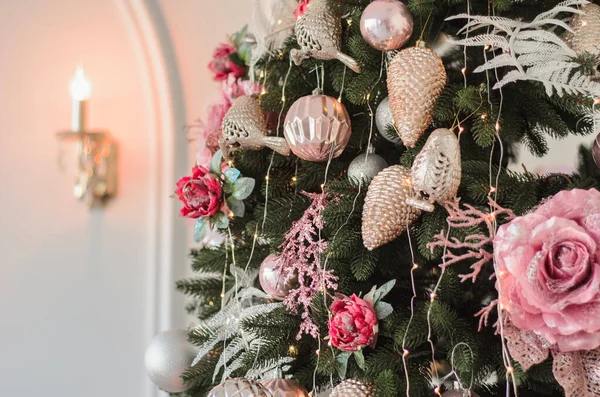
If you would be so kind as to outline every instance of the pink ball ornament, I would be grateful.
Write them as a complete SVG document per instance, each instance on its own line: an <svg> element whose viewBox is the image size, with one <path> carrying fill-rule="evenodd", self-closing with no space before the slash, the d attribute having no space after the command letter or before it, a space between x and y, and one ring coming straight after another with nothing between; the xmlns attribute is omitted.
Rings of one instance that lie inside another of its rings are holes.
<svg viewBox="0 0 600 397"><path fill-rule="evenodd" d="M479 395L472 391L466 390L451 390L444 392L441 397L479 397Z"/></svg>
<svg viewBox="0 0 600 397"><path fill-rule="evenodd" d="M319 162L326 161L330 158L336 158L343 152L349 140L351 133L350 117L344 106L335 98L319 94L313 94L299 99L292 104L286 116L284 128L284 135L292 152L300 158L308 161Z"/></svg>
<svg viewBox="0 0 600 397"><path fill-rule="evenodd" d="M288 379L278 378L276 379L272 379L264 380L260 382L272 395L274 397L308 397L307 391L302 387L292 380Z"/></svg>
<svg viewBox="0 0 600 397"><path fill-rule="evenodd" d="M283 299L287 296L289 292L294 286L296 280L294 277L286 282L285 274L282 273L282 269L275 270L276 265L278 265L279 258L276 254L271 254L265 258L260 267L259 274L259 282L264 291L272 297L276 299Z"/></svg>
<svg viewBox="0 0 600 397"><path fill-rule="evenodd" d="M597 166L600 167L600 133L595 139L594 143L593 144L592 152L594 161Z"/></svg>
<svg viewBox="0 0 600 397"><path fill-rule="evenodd" d="M360 24L361 33L364 39L374 48L381 51L388 51L395 50L403 46L411 36L413 31L413 19L407 6L403 3L397 0L375 0L366 7L361 17Z"/></svg>

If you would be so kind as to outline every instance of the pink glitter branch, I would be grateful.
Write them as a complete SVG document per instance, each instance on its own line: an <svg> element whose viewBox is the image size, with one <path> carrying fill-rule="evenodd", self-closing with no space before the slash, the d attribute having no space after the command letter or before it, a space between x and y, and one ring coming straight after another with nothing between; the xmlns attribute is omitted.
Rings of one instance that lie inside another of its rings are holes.
<svg viewBox="0 0 600 397"><path fill-rule="evenodd" d="M515 216L512 210L501 207L490 197L489 202L491 212L486 213L466 203L461 206L459 197L444 203L444 206L448 213L447 222L449 227L458 229L475 227L484 224L487 230L487 235L481 234L475 234L467 235L462 241L454 237L448 238L444 230L434 236L434 240L426 245L432 251L437 247L445 248L446 252L443 256L443 268L468 259L476 259L475 263L470 266L471 272L467 274L459 275L461 282L471 279L474 283L485 265L493 259L493 254L485 248L492 244L495 233L494 221L502 215L506 220L512 220ZM458 255L452 250L467 249L466 253Z"/></svg>
<svg viewBox="0 0 600 397"><path fill-rule="evenodd" d="M495 299L488 305L475 314L475 317L479 317L479 324L478 331L481 331L482 328L488 326L489 318L490 315L494 310L498 303L498 299ZM500 329L499 325L500 325L498 320L494 325L496 329L496 333L498 334Z"/></svg>
<svg viewBox="0 0 600 397"><path fill-rule="evenodd" d="M337 278L332 271L321 268L319 258L327 247L327 242L319 238L324 226L324 222L320 212L325 208L327 193L313 193L301 192L313 200L311 204L300 219L292 224L291 228L284 236L284 242L280 246L281 251L279 265L288 280L296 276L298 280L298 287L289 291L288 295L284 302L285 306L294 314L301 312L302 322L297 336L298 340L303 334L308 334L316 338L318 337L318 326L313 322L309 310L317 293L337 289Z"/></svg>

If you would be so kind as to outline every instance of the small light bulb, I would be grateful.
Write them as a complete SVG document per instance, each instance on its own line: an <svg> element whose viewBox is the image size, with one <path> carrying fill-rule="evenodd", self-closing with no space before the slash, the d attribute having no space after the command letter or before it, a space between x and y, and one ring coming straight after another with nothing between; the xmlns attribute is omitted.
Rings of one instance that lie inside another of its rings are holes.
<svg viewBox="0 0 600 397"><path fill-rule="evenodd" d="M293 345L290 345L288 350L290 355L292 356L296 356L298 354L298 350L297 346Z"/></svg>
<svg viewBox="0 0 600 397"><path fill-rule="evenodd" d="M214 302L213 301L209 301L209 306L213 306L214 304Z"/></svg>
<svg viewBox="0 0 600 397"><path fill-rule="evenodd" d="M233 164L233 160L228 160L227 162L230 167L233 167L234 163Z"/></svg>
<svg viewBox="0 0 600 397"><path fill-rule="evenodd" d="M325 190L326 185L324 183L320 185L321 189L324 190Z"/></svg>
<svg viewBox="0 0 600 397"><path fill-rule="evenodd" d="M221 293L220 296L222 298L224 298L225 294L224 296L224 293Z"/></svg>
<svg viewBox="0 0 600 397"><path fill-rule="evenodd" d="M600 104L600 97L596 97L595 99L594 97L594 105L596 105Z"/></svg>
<svg viewBox="0 0 600 397"><path fill-rule="evenodd" d="M89 99L91 92L91 85L85 76L83 68L80 66L76 69L75 78L71 81L70 86L71 95L74 100L81 101Z"/></svg>
<svg viewBox="0 0 600 397"><path fill-rule="evenodd" d="M419 267L418 264L414 263L412 267L412 270L415 270Z"/></svg>
<svg viewBox="0 0 600 397"><path fill-rule="evenodd" d="M351 26L353 21L352 18L348 18L347 20L348 26Z"/></svg>
<svg viewBox="0 0 600 397"><path fill-rule="evenodd" d="M320 349L317 349L315 352L318 357L320 354Z"/></svg>
<svg viewBox="0 0 600 397"><path fill-rule="evenodd" d="M504 278L506 275L506 271L502 270L498 271L498 277L500 278Z"/></svg>
<svg viewBox="0 0 600 397"><path fill-rule="evenodd" d="M234 215L233 211L229 210L227 215L228 215L229 218L233 218L235 214Z"/></svg>
<svg viewBox="0 0 600 397"><path fill-rule="evenodd" d="M290 179L292 179L292 182L295 182L293 183L297 182L297 178L298 177L294 176Z"/></svg>
<svg viewBox="0 0 600 397"><path fill-rule="evenodd" d="M437 295L435 292L432 292L430 295L430 299L432 302L436 299Z"/></svg>
<svg viewBox="0 0 600 397"><path fill-rule="evenodd" d="M506 369L507 374L512 374L514 372L514 368L511 366L507 366Z"/></svg>
<svg viewBox="0 0 600 397"><path fill-rule="evenodd" d="M480 116L482 120L486 120L487 116L487 114L483 113L485 114L483 114Z"/></svg>
<svg viewBox="0 0 600 397"><path fill-rule="evenodd" d="M458 126L459 130L459 134L462 134L464 132L465 128L461 125Z"/></svg>
<svg viewBox="0 0 600 397"><path fill-rule="evenodd" d="M495 128L497 132L500 131L501 128L499 122L497 122L495 126Z"/></svg>
<svg viewBox="0 0 600 397"><path fill-rule="evenodd" d="M282 95L281 100L283 102L287 101L286 100L286 99L285 95Z"/></svg>
<svg viewBox="0 0 600 397"><path fill-rule="evenodd" d="M466 67L463 67L461 70L462 74L465 75L466 75L466 71L467 71Z"/></svg>
<svg viewBox="0 0 600 397"><path fill-rule="evenodd" d="M436 386L434 390L434 393L439 396L441 396L441 390L439 386Z"/></svg>
<svg viewBox="0 0 600 397"><path fill-rule="evenodd" d="M490 186L490 193L492 193L496 192L496 187L492 186Z"/></svg>
<svg viewBox="0 0 600 397"><path fill-rule="evenodd" d="M282 24L282 20L278 20L277 23L277 25L281 25Z"/></svg>
<svg viewBox="0 0 600 397"><path fill-rule="evenodd" d="M269 175L266 175L265 177L265 181L269 181L270 177L269 179Z"/></svg>
<svg viewBox="0 0 600 397"><path fill-rule="evenodd" d="M406 357L409 355L409 351L406 349L404 349L403 352L403 356Z"/></svg>
<svg viewBox="0 0 600 397"><path fill-rule="evenodd" d="M582 26L586 26L588 25L588 21L584 19L585 20L582 20L581 24Z"/></svg>
<svg viewBox="0 0 600 397"><path fill-rule="evenodd" d="M490 49L491 48L490 44L486 44L484 47L484 51L485 49L486 51Z"/></svg>

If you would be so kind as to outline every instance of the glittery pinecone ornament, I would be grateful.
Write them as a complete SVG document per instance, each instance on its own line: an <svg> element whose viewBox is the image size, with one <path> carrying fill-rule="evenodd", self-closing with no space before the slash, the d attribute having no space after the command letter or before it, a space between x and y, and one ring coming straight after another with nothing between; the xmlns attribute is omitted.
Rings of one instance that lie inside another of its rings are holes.
<svg viewBox="0 0 600 397"><path fill-rule="evenodd" d="M215 386L207 395L207 397L271 397L271 395L267 389L259 383L241 378L235 378L233 379L229 379L219 385Z"/></svg>
<svg viewBox="0 0 600 397"><path fill-rule="evenodd" d="M218 141L225 159L229 159L231 153L241 149L254 150L258 150L267 147L281 154L286 156L290 154L290 150L284 138L267 136L268 131L266 121L257 99L251 96L241 96L235 100L223 119L222 128L222 136Z"/></svg>
<svg viewBox="0 0 600 397"><path fill-rule="evenodd" d="M412 186L410 170L400 165L395 165L385 169L376 175L368 187L362 214L362 236L364 245L368 250L372 250L396 239L420 214L420 210L411 206L406 203L407 199L415 196Z"/></svg>
<svg viewBox="0 0 600 397"><path fill-rule="evenodd" d="M297 21L295 27L295 31L300 49L292 49L291 56L296 65L300 65L303 60L309 57L322 60L338 59L354 71L358 73L360 68L356 61L349 56L341 52L342 31L341 18L337 10L332 7L327 0L311 0L308 4L306 11Z"/></svg>
<svg viewBox="0 0 600 397"><path fill-rule="evenodd" d="M418 42L418 46L405 49L399 52L392 60L389 67L387 80L391 112L399 135L405 146L414 147L418 140L432 122L434 114L436 100L440 95L446 82L446 72L441 59L433 50L425 48L423 42Z"/></svg>
<svg viewBox="0 0 600 397"><path fill-rule="evenodd" d="M353 379L347 379L335 387L329 397L375 397L375 386L370 383L366 383Z"/></svg>
<svg viewBox="0 0 600 397"><path fill-rule="evenodd" d="M461 179L461 158L459 142L455 134L447 129L437 129L432 132L420 153L415 158L411 171L413 189L419 197L411 197L407 200L407 204L429 212L434 210L433 203L449 200L455 196L459 187Z"/></svg>
<svg viewBox="0 0 600 397"><path fill-rule="evenodd" d="M563 40L577 53L586 52L590 53L596 56L600 56L600 6L592 3L590 3L582 7L583 14L574 14L570 21L569 25L573 32L566 31L563 36ZM596 65L598 66L598 61Z"/></svg>

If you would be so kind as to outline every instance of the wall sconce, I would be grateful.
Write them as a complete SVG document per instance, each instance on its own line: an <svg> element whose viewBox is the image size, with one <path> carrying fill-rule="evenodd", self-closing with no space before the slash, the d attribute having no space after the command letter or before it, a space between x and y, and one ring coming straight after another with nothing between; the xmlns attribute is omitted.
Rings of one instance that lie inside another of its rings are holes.
<svg viewBox="0 0 600 397"><path fill-rule="evenodd" d="M115 195L117 186L117 156L116 143L107 131L88 131L86 125L87 108L91 91L91 83L86 79L82 67L77 67L75 78L71 81L70 88L72 99L72 109L71 130L57 133L57 137L61 144L72 141L76 146L76 164L74 188L75 197L87 203L90 208L101 208L105 206L108 200Z"/></svg>

